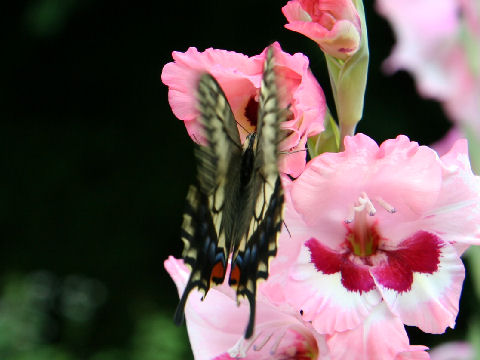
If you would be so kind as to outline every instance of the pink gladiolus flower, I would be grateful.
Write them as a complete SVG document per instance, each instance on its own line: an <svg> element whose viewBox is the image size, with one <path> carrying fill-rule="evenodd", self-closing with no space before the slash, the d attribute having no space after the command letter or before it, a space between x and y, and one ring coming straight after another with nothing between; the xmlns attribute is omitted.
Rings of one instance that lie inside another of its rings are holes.
<svg viewBox="0 0 480 360"><path fill-rule="evenodd" d="M324 336L319 334L295 312L286 305L280 306L274 306L259 294L257 298L257 310L255 334L250 340L243 339L245 324L248 318L249 312L248 304L244 303L237 307L234 291L227 284L223 284L210 290L202 303L200 293L192 292L186 305L185 311L188 331L193 352L196 360L211 359L221 360L241 358L258 360L291 358L300 359L329 359ZM181 260L170 257L164 263L166 269L173 279L181 295L188 279L189 271Z"/></svg>
<svg viewBox="0 0 480 360"><path fill-rule="evenodd" d="M392 53L386 62L387 69L394 71L401 69L409 71L415 78L419 91L423 96L435 99L442 103L448 115L454 120L470 127L480 137L480 124L479 120L480 106L480 73L478 65L478 55L480 51L480 8L477 0L377 0L377 10L389 20L396 34L397 42Z"/></svg>
<svg viewBox="0 0 480 360"><path fill-rule="evenodd" d="M429 359L425 346L411 346L400 317L393 315L384 302L372 309L366 319L353 329L340 332L334 332L325 336L331 360L345 360L356 359L360 360L383 359L394 359L398 360L417 359L422 360ZM278 251L276 256L271 262L269 279L260 285L260 290L272 303L284 305L293 297L298 295L292 293L290 287L285 285L288 281L289 274L295 270L297 256L301 251L303 243L311 238L311 230L305 223L301 216L295 209L292 203L291 192L294 183L285 177L282 182L285 192L285 228L278 239ZM302 309L300 308L303 319L307 319ZM332 316L342 316L338 311Z"/></svg>
<svg viewBox="0 0 480 360"><path fill-rule="evenodd" d="M266 50L259 55L250 57L238 53L208 48L203 53L194 48L189 48L185 53L173 52L174 61L165 65L162 72L162 81L169 87L168 98L173 112L179 119L184 121L189 135L197 142L203 138L197 119L195 94L198 76L204 72L209 72L216 78L226 95L239 126L240 137L243 142L248 134L256 130L258 99ZM291 152L304 148L308 137L318 134L324 129L323 122L326 109L325 98L322 89L309 69L308 59L300 53L292 55L283 52L278 43L274 43L276 66L281 92L281 106L290 110L291 118L281 124L282 129L287 130L288 136L280 145L280 151ZM283 172L298 176L305 166L305 152L301 151L280 157L280 167Z"/></svg>
<svg viewBox="0 0 480 360"><path fill-rule="evenodd" d="M432 360L472 360L476 359L474 348L469 343L465 342L450 342L437 346L431 350L430 355Z"/></svg>
<svg viewBox="0 0 480 360"><path fill-rule="evenodd" d="M302 313L305 321L311 321L314 328L320 333L329 334L355 329L384 303L393 315L399 317L404 324L416 326L426 332L443 333L447 326L454 327L464 275L464 266L459 256L470 244L480 244L480 180L470 170L466 140L459 140L448 153L440 158L432 149L417 144L402 136L386 141L379 147L373 140L362 134L345 139L345 151L341 153L325 153L313 159L302 174L291 186L291 200L303 224L303 230L296 219L295 229L290 230L292 239L304 244L298 252L290 251L294 261L285 284L281 286L285 300ZM285 221L288 227L290 219L286 216ZM291 259L283 262L291 265Z"/></svg>
<svg viewBox="0 0 480 360"><path fill-rule="evenodd" d="M345 60L356 52L360 46L361 34L361 23L359 15L354 5L351 0L291 0L281 9L289 23L284 26L288 29L303 34L316 42L325 53L340 59Z"/></svg>
<svg viewBox="0 0 480 360"><path fill-rule="evenodd" d="M450 90L450 85L453 79L447 78L449 74L445 72L443 63L448 55L457 33L459 25L457 14L459 10L457 0L445 0L440 2L433 0L380 0L376 2L378 11L390 21L395 32L397 42L387 62L387 67L391 70L404 69L412 72L417 79L419 88L422 94L438 98L446 97Z"/></svg>

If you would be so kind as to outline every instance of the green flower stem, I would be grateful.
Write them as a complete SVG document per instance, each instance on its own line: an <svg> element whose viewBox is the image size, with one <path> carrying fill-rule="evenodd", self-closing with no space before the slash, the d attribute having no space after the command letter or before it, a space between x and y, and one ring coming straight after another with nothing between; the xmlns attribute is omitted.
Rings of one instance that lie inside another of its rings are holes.
<svg viewBox="0 0 480 360"><path fill-rule="evenodd" d="M343 139L345 136L354 135L356 126L362 117L363 112L364 100L367 78L369 58L368 40L363 3L361 0L353 0L361 19L362 33L360 46L357 52L345 61L340 60L329 55L325 54L327 65L338 117L340 129L340 150L343 150Z"/></svg>

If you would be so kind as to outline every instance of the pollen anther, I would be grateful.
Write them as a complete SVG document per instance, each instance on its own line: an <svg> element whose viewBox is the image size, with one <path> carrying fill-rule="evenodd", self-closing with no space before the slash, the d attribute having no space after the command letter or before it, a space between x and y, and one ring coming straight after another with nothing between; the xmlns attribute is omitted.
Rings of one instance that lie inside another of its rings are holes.
<svg viewBox="0 0 480 360"><path fill-rule="evenodd" d="M377 197L376 200L384 209L390 213L394 213L397 211L396 208L391 205L383 199L381 197Z"/></svg>
<svg viewBox="0 0 480 360"><path fill-rule="evenodd" d="M359 212L366 210L370 216L374 216L376 214L376 210L372 203L365 192L362 192L361 196L358 199L358 205L354 206L354 211Z"/></svg>

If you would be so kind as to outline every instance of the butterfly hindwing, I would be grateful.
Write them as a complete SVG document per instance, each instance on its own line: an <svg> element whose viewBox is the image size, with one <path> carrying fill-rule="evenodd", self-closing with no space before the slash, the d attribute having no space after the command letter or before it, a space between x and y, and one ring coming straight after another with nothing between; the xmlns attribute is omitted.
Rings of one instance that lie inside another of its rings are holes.
<svg viewBox="0 0 480 360"><path fill-rule="evenodd" d="M182 226L182 239L184 243L184 249L183 254L184 262L192 269L188 282L177 307L174 319L175 323L179 324L183 321L185 304L189 293L196 287L204 293L203 297L206 295L210 287L211 281L217 284L222 283L225 277L226 261L226 253L225 249L219 246L209 202L208 197L202 193L199 187L191 185L188 192Z"/></svg>

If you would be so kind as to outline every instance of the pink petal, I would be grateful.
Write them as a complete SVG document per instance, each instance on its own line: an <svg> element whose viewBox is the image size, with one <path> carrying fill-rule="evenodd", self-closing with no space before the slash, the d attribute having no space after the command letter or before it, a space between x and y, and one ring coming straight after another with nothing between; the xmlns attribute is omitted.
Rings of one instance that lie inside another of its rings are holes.
<svg viewBox="0 0 480 360"><path fill-rule="evenodd" d="M413 229L409 225L413 219L417 219L422 212L431 208L437 199L441 184L441 174L442 170L435 152L425 147L420 147L403 136L384 142L379 148L374 141L365 135L359 134L345 139L345 153L325 153L310 161L303 173L295 182L292 188L292 197L295 207L311 228L311 236L320 240L331 249L338 250L344 239L345 232L344 221L349 218L351 209L363 191L373 200L380 198L388 202L398 211L392 215L380 207L377 213L379 232L392 241L392 246L411 234Z"/></svg>
<svg viewBox="0 0 480 360"><path fill-rule="evenodd" d="M399 214L404 212L403 216L414 217L432 206L436 200L441 183L441 168L438 163L438 159L436 153L429 148L424 146L420 146L415 142L410 141L406 136L401 135L394 139L387 140L381 144L378 154L378 163L375 165L380 169L376 175L381 177L376 182L378 187L378 182L382 182L387 187L387 181L393 185L391 189L392 191L394 186L397 197L389 196L389 200L395 207ZM399 218L395 220L391 217L386 218L398 223Z"/></svg>
<svg viewBox="0 0 480 360"><path fill-rule="evenodd" d="M472 345L466 342L448 342L437 346L430 351L430 355L432 360L472 360L476 359L475 353L474 349Z"/></svg>
<svg viewBox="0 0 480 360"><path fill-rule="evenodd" d="M453 246L445 242L440 250L438 270L431 274L415 272L413 275L413 282L410 290L401 292L388 288L381 283L373 270L372 273L376 281L379 290L392 312L398 315L406 325L417 326L425 332L434 333L443 333L447 326L454 327L456 317L458 312L459 300L465 273L463 264Z"/></svg>
<svg viewBox="0 0 480 360"><path fill-rule="evenodd" d="M167 271L172 278L177 288L179 295L183 294L185 287L188 280L190 271L188 269L184 264L182 260L175 259L172 255L166 260L164 262L164 266Z"/></svg>
<svg viewBox="0 0 480 360"><path fill-rule="evenodd" d="M321 333L331 333L335 331L343 331L357 327L370 313L375 306L381 301L381 297L377 290L360 293L347 290L341 283L342 274L338 272L328 275L318 271L311 262L309 250L303 246L296 266L292 268L289 279L284 290L287 295L287 301L296 309L302 312L304 321L311 321L314 328Z"/></svg>
<svg viewBox="0 0 480 360"><path fill-rule="evenodd" d="M458 140L454 145L450 151L441 158L441 162L443 174L442 186L437 201L430 211L424 214L423 218L419 220L416 226L437 234L445 241L452 243L467 244L467 245L480 244L480 178L472 173L470 166L466 140ZM462 219L462 221L452 221L452 219ZM462 246L464 251L466 246Z"/></svg>
<svg viewBox="0 0 480 360"><path fill-rule="evenodd" d="M355 360L390 359L400 359L397 355L411 351L418 352L427 349L426 347L410 347L409 340L401 320L391 314L387 307L384 303L380 303L372 312L368 318L359 326L353 330L335 333L327 337L327 343L330 349L332 359L340 360L357 359ZM428 354L423 358L428 359ZM416 357L420 359L423 357Z"/></svg>
<svg viewBox="0 0 480 360"><path fill-rule="evenodd" d="M212 360L232 360L240 358L248 360L274 360L297 359L330 359L325 339L321 336L305 330L307 327L303 328L295 326L282 333L281 338L274 339L273 336L266 336L264 339L260 338L255 344L251 345L247 354L237 354L231 351L224 353Z"/></svg>
<svg viewBox="0 0 480 360"><path fill-rule="evenodd" d="M429 360L430 358L429 353L425 350L428 350L428 348L424 346L416 345L410 345L408 349L408 350L402 352L396 355L395 360Z"/></svg>
<svg viewBox="0 0 480 360"><path fill-rule="evenodd" d="M204 301L201 301L201 294L196 291L192 291L187 301L185 309L185 315L190 342L195 359L202 359L209 360L218 355L224 352L234 345L243 335L249 314L249 306L243 302L238 308L235 303L233 291L231 297L215 289L210 289ZM188 279L189 272L181 260L177 260L171 256L164 263L165 267L175 282L179 290L183 291Z"/></svg>
<svg viewBox="0 0 480 360"><path fill-rule="evenodd" d="M468 143L466 139L457 137L454 142L452 141L451 145L445 152L441 157L441 159L445 167L455 167L451 170L455 170L455 168L459 168L467 173L472 174L472 171L470 165L468 149Z"/></svg>

